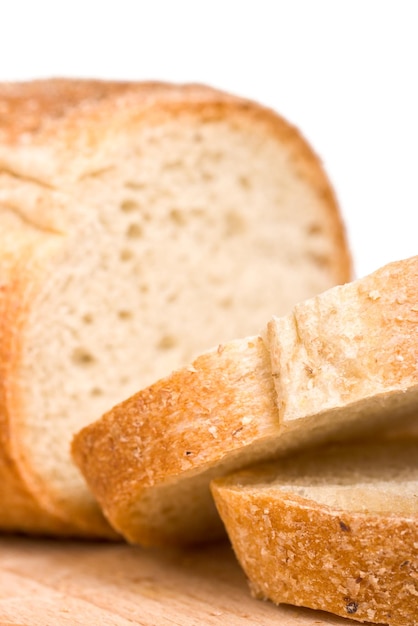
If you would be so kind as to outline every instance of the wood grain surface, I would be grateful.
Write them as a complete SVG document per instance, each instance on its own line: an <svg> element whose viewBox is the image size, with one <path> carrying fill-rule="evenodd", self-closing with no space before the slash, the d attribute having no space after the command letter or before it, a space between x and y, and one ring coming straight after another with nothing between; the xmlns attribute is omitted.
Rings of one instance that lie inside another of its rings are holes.
<svg viewBox="0 0 418 626"><path fill-rule="evenodd" d="M252 599L246 581L228 545L217 545L190 551L165 551L145 550L123 544L92 543L37 540L2 536L0 540L0 626L86 625L125 626L136 624L147 626L200 626L204 625L223 626L261 625L266 626L349 626L355 622L323 613L287 606L277 607L270 603Z"/></svg>

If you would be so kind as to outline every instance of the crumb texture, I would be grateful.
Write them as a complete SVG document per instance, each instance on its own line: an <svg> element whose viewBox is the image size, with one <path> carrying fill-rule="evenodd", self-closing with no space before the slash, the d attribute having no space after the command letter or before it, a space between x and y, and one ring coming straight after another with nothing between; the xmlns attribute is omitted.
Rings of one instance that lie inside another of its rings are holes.
<svg viewBox="0 0 418 626"><path fill-rule="evenodd" d="M418 268L418 256L386 265L368 276L328 291L295 306L291 315L274 319L269 325L269 342L271 346L272 366L283 421L291 431L299 421L314 419L318 424L333 412L333 419L341 424L342 430L347 419L382 424L415 413L418 389L418 344L413 340L418 319L418 308L416 294L416 280Z"/></svg>

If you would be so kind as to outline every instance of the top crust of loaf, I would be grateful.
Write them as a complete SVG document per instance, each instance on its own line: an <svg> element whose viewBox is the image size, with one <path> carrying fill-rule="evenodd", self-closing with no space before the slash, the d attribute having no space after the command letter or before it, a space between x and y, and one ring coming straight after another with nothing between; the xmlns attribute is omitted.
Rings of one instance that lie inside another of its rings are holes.
<svg viewBox="0 0 418 626"><path fill-rule="evenodd" d="M67 130L82 130L81 124L109 122L109 115L116 114L124 109L135 108L139 115L147 109L163 103L182 106L186 101L192 103L219 103L220 99L225 103L237 103L246 101L203 85L192 84L178 85L160 82L145 82L139 83L114 81L58 79L60 78L18 83L0 83L0 100L2 116L0 118L0 139L2 143L14 143L32 141L37 141L36 137L40 137L39 141L43 141L50 135L56 136L57 127L63 127Z"/></svg>
<svg viewBox="0 0 418 626"><path fill-rule="evenodd" d="M19 176L25 176L47 186L62 179L85 175L86 168L100 169L106 167L106 163L96 162L95 148L101 141L111 141L112 133L129 133L142 118L150 126L173 116L190 115L203 122L220 119L228 119L232 125L247 127L252 123L260 129L264 126L267 136L276 136L279 142L286 144L299 175L315 189L328 209L328 219L334 223L333 231L339 253L334 260L335 283L340 285L352 277L352 263L335 195L318 157L296 128L270 109L256 103L203 85L193 84L178 85L158 82L133 83L86 80L52 79L21 83L0 83L0 169Z"/></svg>
<svg viewBox="0 0 418 626"><path fill-rule="evenodd" d="M263 126L267 136L277 137L280 143L286 144L298 174L314 187L328 209L328 218L334 222L334 234L340 253L335 259L336 285L345 282L352 277L352 262L348 249L345 232L334 193L318 157L296 128L274 111L255 102L200 84L174 84L158 82L144 82L140 83L90 80L52 79L18 83L0 83L0 171L23 176L39 184L54 185L54 176L70 178L72 173L85 176L86 160L92 159L92 168L96 167L94 150L99 143L111 139L112 133L128 134L141 119L149 126L177 116L190 115L202 122L222 119L229 120L233 126L246 127L253 122L260 132Z"/></svg>

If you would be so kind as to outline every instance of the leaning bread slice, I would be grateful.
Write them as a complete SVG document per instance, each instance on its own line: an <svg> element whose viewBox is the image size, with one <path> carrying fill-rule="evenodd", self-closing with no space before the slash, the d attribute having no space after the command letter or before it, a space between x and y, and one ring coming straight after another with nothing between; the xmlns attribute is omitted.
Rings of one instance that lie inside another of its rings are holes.
<svg viewBox="0 0 418 626"><path fill-rule="evenodd" d="M185 544L212 540L224 533L209 490L209 483L212 478L269 454L279 428L269 356L262 339L257 336L228 343L198 357L191 366L179 370L113 408L108 414L76 435L73 445L74 458L111 524L130 541L148 545Z"/></svg>
<svg viewBox="0 0 418 626"><path fill-rule="evenodd" d="M278 603L288 603L323 610L361 621L384 623L393 626L409 626L418 623L418 440L393 443L341 445L292 456L267 465L245 470L213 482L212 489L219 512L225 524L238 559L247 575L254 595Z"/></svg>
<svg viewBox="0 0 418 626"><path fill-rule="evenodd" d="M384 424L389 430L416 431L416 408L418 399L418 256L386 265L368 276L341 287L337 287L295 306L292 315L273 319L268 325L267 337L279 411L283 428L283 435L291 441L296 437L311 437L313 430L333 430L340 424L342 430L354 422L362 423L368 427ZM391 423L385 424L387 416Z"/></svg>
<svg viewBox="0 0 418 626"><path fill-rule="evenodd" d="M69 455L71 435L113 405L174 368L181 366L218 341L249 334L275 311L287 311L295 302L350 278L350 265L342 224L334 196L320 163L300 134L279 116L257 104L204 87L69 80L50 80L0 86L0 529L99 536L112 534Z"/></svg>
<svg viewBox="0 0 418 626"><path fill-rule="evenodd" d="M116 406L101 419L81 431L75 438L73 445L74 458L112 525L130 541L148 544L197 542L211 539L222 530L209 490L210 479L248 464L322 441L356 436L364 430L382 430L414 419L418 400L418 257L391 264L362 279L330 290L297 306L292 314L272 321L266 338L253 337L224 344L198 358L191 366L177 371Z"/></svg>

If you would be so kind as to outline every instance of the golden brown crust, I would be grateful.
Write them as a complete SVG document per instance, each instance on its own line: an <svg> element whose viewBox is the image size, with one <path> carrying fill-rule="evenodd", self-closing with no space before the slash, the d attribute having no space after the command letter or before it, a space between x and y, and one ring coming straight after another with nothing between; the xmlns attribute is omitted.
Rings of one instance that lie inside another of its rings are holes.
<svg viewBox="0 0 418 626"><path fill-rule="evenodd" d="M212 482L212 489L219 512L226 527L236 554L249 580L254 595L278 603L288 603L331 612L355 620L388 624L392 626L410 626L418 621L418 586L416 573L418 568L418 520L416 514L406 516L398 513L395 506L391 515L352 511L319 503L312 498L299 496L284 486L280 489L263 482L265 468L261 467ZM388 446L388 458L400 452ZM280 463L271 472L280 475ZM414 443L415 453L418 454L418 445ZM372 444L368 453L373 458ZM244 488L249 478L251 487Z"/></svg>
<svg viewBox="0 0 418 626"><path fill-rule="evenodd" d="M20 516L28 521L32 518L34 527L38 527L41 533L50 528L59 531L60 527L60 520L42 513L30 488L26 483L18 454L14 449L19 446L15 443L13 425L8 418L10 414L12 403L14 413L20 413L20 408L16 404L20 396L14 386L16 378L15 373L19 366L21 343L16 339L20 336L28 305L27 301L28 291L25 287L25 281L18 263L3 244L3 261L0 306L0 458L0 501L9 503L2 512L2 526L6 529L14 530L16 518ZM31 256L29 251L22 249L22 263L27 253ZM31 286L35 289L35 280L31 280Z"/></svg>
<svg viewBox="0 0 418 626"><path fill-rule="evenodd" d="M156 110L171 106L173 110L195 105L210 110L212 103L216 106L220 103L239 102L238 98L230 97L208 87L197 85L171 85L167 83L151 82L138 83L92 80L53 79L19 83L0 83L0 110L3 114L0 120L0 142L15 145L22 143L42 143L47 140L72 142L77 139L76 133L94 134L94 125L102 126L119 117L141 117L147 110Z"/></svg>
<svg viewBox="0 0 418 626"><path fill-rule="evenodd" d="M395 626L409 626L417 621L416 598L417 591L415 573L418 566L415 546L418 540L417 519L383 519L379 516L345 513L341 515L311 503L282 500L275 505L274 514L269 514L270 534L281 537L276 545L266 539L259 541L249 539L241 544L235 536L234 526L246 524L257 528L257 536L267 532L262 511L271 509L271 500L258 499L249 512L249 504L226 494L219 495L214 491L220 513L229 531L237 556L250 580L254 595L263 599L267 598L276 603L288 603L334 613L341 616L361 621L385 623ZM229 498L229 503L222 503L221 498Z"/></svg>

